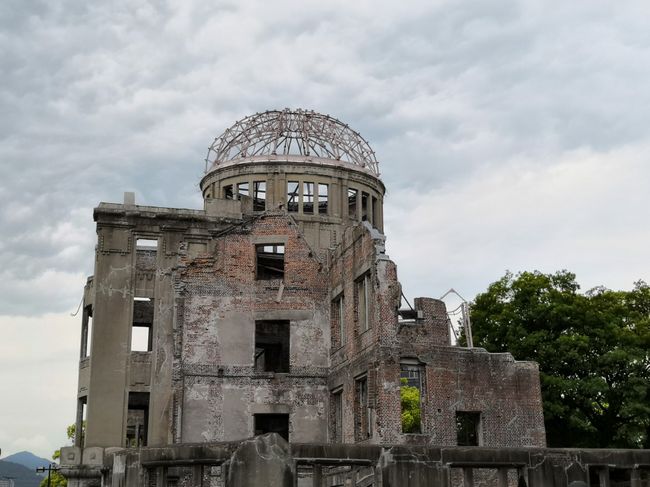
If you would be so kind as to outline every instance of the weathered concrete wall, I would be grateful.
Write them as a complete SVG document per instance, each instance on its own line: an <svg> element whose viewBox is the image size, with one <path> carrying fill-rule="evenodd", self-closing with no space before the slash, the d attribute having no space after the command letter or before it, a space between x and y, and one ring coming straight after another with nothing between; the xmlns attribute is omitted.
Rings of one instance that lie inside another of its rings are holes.
<svg viewBox="0 0 650 487"><path fill-rule="evenodd" d="M84 306L89 307L93 320L90 356L80 359L80 383L79 397L88 397L85 446L124 446L125 440L128 392L145 392L150 394L148 445L167 444L172 440L171 419L173 399L171 383L173 350L173 326L174 296L171 279L172 271L178 261L180 244L208 246L212 232L220 231L235 222L231 219L208 215L203 211L102 203L95 211L98 239L94 277L84 292ZM151 317L134 316L134 297L154 299L152 351L144 352L131 352L132 322L140 320L151 321ZM158 241L157 249L137 249L137 238Z"/></svg>
<svg viewBox="0 0 650 487"><path fill-rule="evenodd" d="M621 487L647 487L650 483L650 450L598 450L519 448L441 448L399 445L289 444L275 433L240 442L189 444L158 448L146 448L126 450L93 449L94 459L81 463L81 450L75 446L62 448L62 471L69 479L69 485L84 487L98 484L126 487L182 485L186 486L217 485L228 487L293 486L296 479L302 485L319 487L345 484L384 487L576 487L590 485ZM216 466L218 476L213 475Z"/></svg>
<svg viewBox="0 0 650 487"><path fill-rule="evenodd" d="M280 212L264 216L245 226L239 227L215 239L215 252L205 254L193 259L185 257L175 274L175 284L183 311L175 326L179 335L181 372L174 384L178 397L182 399L179 421L181 441L209 441L247 438L254 434L253 415L264 413L290 414L289 434L292 441L325 441L327 437L327 391L326 380L329 364L329 300L325 269L290 218ZM259 320L287 320L290 327L290 370L286 373L260 372L254 368L255 323ZM284 279L256 280L256 244L280 243L285 245Z"/></svg>
<svg viewBox="0 0 650 487"><path fill-rule="evenodd" d="M86 439L86 445L108 447L123 444L125 396L125 386L129 353L128 347L129 343L133 294L132 296L133 252L134 242L130 227L126 225L98 224L98 244L94 275L95 299L93 314L92 353L91 360ZM113 407L105 407L109 403Z"/></svg>

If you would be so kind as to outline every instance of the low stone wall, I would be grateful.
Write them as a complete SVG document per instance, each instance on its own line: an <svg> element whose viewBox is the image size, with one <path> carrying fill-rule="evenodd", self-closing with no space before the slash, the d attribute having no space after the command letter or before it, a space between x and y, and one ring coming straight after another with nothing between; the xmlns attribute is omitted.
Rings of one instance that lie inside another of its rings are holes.
<svg viewBox="0 0 650 487"><path fill-rule="evenodd" d="M289 444L276 434L268 434L239 442L174 445L167 447L131 449L87 449L83 452L77 447L63 447L61 472L69 479L69 487L101 486L106 487L174 486L179 487L386 487L481 487L485 486L508 487L650 487L650 450L602 450L514 448L395 446L337 444Z"/></svg>

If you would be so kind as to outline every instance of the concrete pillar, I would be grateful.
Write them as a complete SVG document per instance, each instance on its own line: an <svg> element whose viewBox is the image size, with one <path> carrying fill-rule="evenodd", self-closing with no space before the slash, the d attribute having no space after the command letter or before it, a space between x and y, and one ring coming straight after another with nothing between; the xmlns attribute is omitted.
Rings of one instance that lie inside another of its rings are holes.
<svg viewBox="0 0 650 487"><path fill-rule="evenodd" d="M474 483L473 478L473 469L470 467L465 467L462 469L463 475L463 487L473 487Z"/></svg>
<svg viewBox="0 0 650 487"><path fill-rule="evenodd" d="M599 477L599 487L610 487L609 471L609 467L604 467L600 469L599 469L598 473Z"/></svg>
<svg viewBox="0 0 650 487"><path fill-rule="evenodd" d="M294 487L294 475L293 460L289 452L289 444L277 434L271 433L253 438L242 442L231 458L228 474L228 487Z"/></svg>
<svg viewBox="0 0 650 487"><path fill-rule="evenodd" d="M322 466L318 465L314 465L313 468L312 478L313 482L313 487L322 487Z"/></svg>
<svg viewBox="0 0 650 487"><path fill-rule="evenodd" d="M499 468L497 472L498 487L508 487L508 469L506 468Z"/></svg>
<svg viewBox="0 0 650 487"><path fill-rule="evenodd" d="M93 318L92 340L90 362L90 387L88 392L86 437L85 446L108 447L123 446L125 429L127 368L129 356L129 343L132 319L134 243L130 228L115 226L98 226L99 237L94 277L96 297Z"/></svg>
<svg viewBox="0 0 650 487"><path fill-rule="evenodd" d="M202 487L203 485L203 466L201 465L194 465L192 468L192 476L191 483L192 487Z"/></svg>
<svg viewBox="0 0 650 487"><path fill-rule="evenodd" d="M154 419L149 421L148 446L161 446L169 444L172 440L169 429L172 414L171 407L173 403L172 396L172 368L158 366L173 357L173 343L174 295L172 291L172 278L170 273L156 272L154 294L154 319L150 401L149 417ZM177 262L176 249L171 243L181 239L174 234L168 232L159 239L156 263L157 269L169 269Z"/></svg>
<svg viewBox="0 0 650 487"><path fill-rule="evenodd" d="M167 467L162 466L155 469L156 481L155 483L156 487L167 487Z"/></svg>
<svg viewBox="0 0 650 487"><path fill-rule="evenodd" d="M382 472L380 467L378 466L377 466L373 468L374 476L374 480L373 487L382 487L383 485Z"/></svg>

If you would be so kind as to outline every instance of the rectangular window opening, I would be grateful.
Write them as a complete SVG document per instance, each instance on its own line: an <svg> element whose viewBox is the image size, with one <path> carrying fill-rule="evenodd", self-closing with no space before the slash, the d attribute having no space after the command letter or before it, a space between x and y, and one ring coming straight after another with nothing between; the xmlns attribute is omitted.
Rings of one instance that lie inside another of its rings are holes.
<svg viewBox="0 0 650 487"><path fill-rule="evenodd" d="M336 443L343 443L343 411L342 388L331 393L332 416L332 440Z"/></svg>
<svg viewBox="0 0 650 487"><path fill-rule="evenodd" d="M145 392L129 392L128 399L127 427L126 436L126 447L139 447L146 446L147 442L149 403L149 393Z"/></svg>
<svg viewBox="0 0 650 487"><path fill-rule="evenodd" d="M421 411L422 375L422 369L420 365L401 364L400 381L400 391L401 409L402 433L421 433Z"/></svg>
<svg viewBox="0 0 650 487"><path fill-rule="evenodd" d="M357 319L361 333L369 329L370 324L369 319L369 298L368 294L369 282L369 275L366 274L356 281L357 313Z"/></svg>
<svg viewBox="0 0 650 487"><path fill-rule="evenodd" d="M153 331L154 303L154 299L139 297L134 297L133 306L133 314L131 340L131 351L152 351Z"/></svg>
<svg viewBox="0 0 650 487"><path fill-rule="evenodd" d="M287 184L287 212L298 212L299 208L299 182L295 181L289 181Z"/></svg>
<svg viewBox="0 0 650 487"><path fill-rule="evenodd" d="M158 246L158 240L156 239L136 238L136 250L139 251L143 250L146 251L156 251Z"/></svg>
<svg viewBox="0 0 650 487"><path fill-rule="evenodd" d="M268 433L277 433L287 441L289 441L289 414L254 414L254 428L256 436Z"/></svg>
<svg viewBox="0 0 650 487"><path fill-rule="evenodd" d="M328 214L328 184L318 184L318 213L324 215Z"/></svg>
<svg viewBox="0 0 650 487"><path fill-rule="evenodd" d="M372 223L373 227L378 228L379 228L379 223L378 206L378 202L377 198L373 196L372 199Z"/></svg>
<svg viewBox="0 0 650 487"><path fill-rule="evenodd" d="M303 182L303 213L313 214L314 210L314 183L308 182Z"/></svg>
<svg viewBox="0 0 650 487"><path fill-rule="evenodd" d="M334 347L342 346L346 342L344 316L344 298L343 294L341 294L332 301L331 309L332 325L332 338Z"/></svg>
<svg viewBox="0 0 650 487"><path fill-rule="evenodd" d="M227 185L223 187L223 198L226 199L234 199L233 187L232 183L231 185Z"/></svg>
<svg viewBox="0 0 650 487"><path fill-rule="evenodd" d="M85 442L85 431L87 411L87 395L82 397L78 398L77 419L75 425L74 441L74 445L83 447Z"/></svg>
<svg viewBox="0 0 650 487"><path fill-rule="evenodd" d="M609 467L609 475L610 483L611 487L630 487L632 479L631 476L633 470L629 468L625 468Z"/></svg>
<svg viewBox="0 0 650 487"><path fill-rule="evenodd" d="M266 181L253 181L253 211L265 211L266 207Z"/></svg>
<svg viewBox="0 0 650 487"><path fill-rule="evenodd" d="M286 320L262 320L255 322L255 341L254 364L256 372L267 372L288 373L290 370L290 322Z"/></svg>
<svg viewBox="0 0 650 487"><path fill-rule="evenodd" d="M348 188L348 215L350 219L357 220L357 203L358 191L355 189Z"/></svg>
<svg viewBox="0 0 650 487"><path fill-rule="evenodd" d="M284 244L264 244L256 246L256 279L261 280L280 279L284 279L285 252L285 248Z"/></svg>
<svg viewBox="0 0 650 487"><path fill-rule="evenodd" d="M363 441L370 437L369 425L368 396L368 391L367 376L364 376L355 380L354 417L355 415L355 441Z"/></svg>
<svg viewBox="0 0 650 487"><path fill-rule="evenodd" d="M237 192L238 196L249 196L249 184L248 182L244 182L242 183L238 183L237 186Z"/></svg>
<svg viewBox="0 0 650 487"><path fill-rule="evenodd" d="M481 442L480 435L480 412L470 411L457 411L456 414L457 438L457 446L480 446Z"/></svg>
<svg viewBox="0 0 650 487"><path fill-rule="evenodd" d="M362 192L361 203L362 208L361 209L362 214L361 215L361 220L363 221L367 221L368 219L368 212L369 194L364 192Z"/></svg>
<svg viewBox="0 0 650 487"><path fill-rule="evenodd" d="M92 306L85 306L82 320L81 349L80 358L84 358L90 356L91 352L92 326Z"/></svg>

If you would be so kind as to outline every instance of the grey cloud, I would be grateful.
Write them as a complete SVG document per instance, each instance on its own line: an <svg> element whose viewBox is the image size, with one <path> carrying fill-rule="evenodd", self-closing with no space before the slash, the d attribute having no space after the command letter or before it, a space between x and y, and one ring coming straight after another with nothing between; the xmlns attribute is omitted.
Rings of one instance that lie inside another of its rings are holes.
<svg viewBox="0 0 650 487"><path fill-rule="evenodd" d="M40 3L9 2L0 9L0 59L5 75L0 90L0 160L4 169L0 205L2 268L6 277L26 283L47 271L74 274L91 272L94 231L89 210L101 200L119 201L123 190L136 190L139 202L167 206L200 206L197 187L206 150L213 138L240 117L269 108L306 107L332 114L362 133L376 151L389 192L387 203L408 213L399 203L408 187L423 195L479 179L486 168L498 169L515 160L543 166L580 147L604 152L645 140L650 92L647 88L650 36L641 19L643 1L613 7L606 3L575 4L489 1L483 2L423 2L410 5L330 2L307 7L290 2L125 2L101 4L67 1ZM66 224L79 229L79 242L47 237ZM16 285L11 302L28 302L30 297ZM74 208L88 209L82 217ZM69 307L74 299L61 297ZM11 304L0 300L0 308Z"/></svg>

